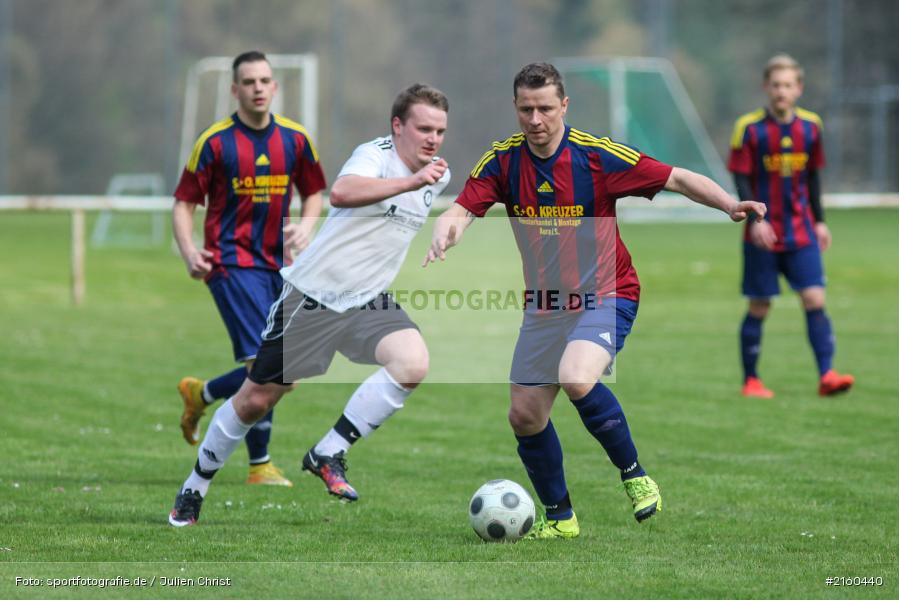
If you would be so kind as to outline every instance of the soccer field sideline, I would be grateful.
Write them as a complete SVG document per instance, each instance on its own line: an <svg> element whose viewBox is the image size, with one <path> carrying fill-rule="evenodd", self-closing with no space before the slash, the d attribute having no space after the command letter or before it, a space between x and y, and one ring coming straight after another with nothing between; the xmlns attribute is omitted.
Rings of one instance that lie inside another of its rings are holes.
<svg viewBox="0 0 899 600"><path fill-rule="evenodd" d="M181 588L175 593L226 596L260 593L317 598L327 587L335 596L544 597L562 585L586 598L602 593L671 597L820 597L828 576L883 576L885 585L865 591L888 596L896 587L889 570L896 564L895 379L892 375L899 313L894 299L899 277L891 263L899 212L880 210L830 213L836 245L827 255L830 303L838 339L837 363L859 376L859 387L846 397L822 401L814 393L814 372L799 309L790 297L780 299L766 329L761 369L779 397L768 403L739 399L736 330L743 306L737 294L739 227L722 224L621 224L644 287L638 323L620 359L617 387L645 461L666 494L665 510L651 529L634 524L612 468L562 400L553 415L564 444L572 496L582 522L582 538L570 543L486 546L469 530L464 510L472 492L486 479L503 476L527 484L505 420L505 385L427 383L390 425L390 432L352 450L350 473L364 497L357 507L330 502L316 480L300 476L297 459L323 427L334 419L351 384L304 384L279 407L272 452L297 485L291 490L248 489L240 453L228 464L213 489L200 526L188 532L169 531L164 520L177 486L196 454L179 438L174 384L181 375L211 373L228 364L227 341L204 288L189 281L169 248L89 250L90 291L81 310L68 305L65 215L5 215L0 228L0 246L9 258L0 268L3 398L6 459L0 469L0 589L3 596L46 597L50 590L16 587L14 577L115 576L233 577L231 588ZM431 276L450 286L457 271L418 270L421 234L397 285L413 287ZM486 322L456 313L437 337L424 333L433 348L448 334L477 340ZM496 251L488 228L475 225L466 235L473 256ZM481 274L488 281L521 274L517 264ZM557 571L557 577L537 575L541 563ZM481 264L458 264L462 276ZM53 598L87 590L57 589Z"/></svg>

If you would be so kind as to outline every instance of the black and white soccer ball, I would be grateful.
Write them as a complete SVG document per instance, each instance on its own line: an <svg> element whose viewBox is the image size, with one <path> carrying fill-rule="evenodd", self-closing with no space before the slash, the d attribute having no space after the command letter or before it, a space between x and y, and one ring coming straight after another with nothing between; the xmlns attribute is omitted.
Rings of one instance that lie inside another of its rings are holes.
<svg viewBox="0 0 899 600"><path fill-rule="evenodd" d="M520 485L510 480L499 479L489 481L483 485L474 493L469 504L469 516L472 527L483 540L490 542L514 542L526 534L533 525L535 517L535 505L527 491Z"/></svg>

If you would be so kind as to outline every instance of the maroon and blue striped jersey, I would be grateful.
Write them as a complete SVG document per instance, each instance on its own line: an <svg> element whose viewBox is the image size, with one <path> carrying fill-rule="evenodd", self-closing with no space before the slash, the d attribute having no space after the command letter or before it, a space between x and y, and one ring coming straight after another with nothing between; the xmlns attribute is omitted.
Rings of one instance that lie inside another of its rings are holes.
<svg viewBox="0 0 899 600"><path fill-rule="evenodd" d="M204 248L213 253L212 262L214 267L225 266L279 270L290 260L283 248L283 221L288 218L293 185L298 189L303 198L325 189L325 177L312 142L302 125L279 115L273 115L269 126L263 130L254 130L243 124L235 113L230 117L214 124L199 136L173 196L179 201L203 204L208 200L204 229Z"/></svg>
<svg viewBox="0 0 899 600"><path fill-rule="evenodd" d="M766 203L768 208L766 218L771 224L778 238L774 250L779 252L801 248L815 241L814 220L809 201L808 173L824 167L825 159L822 141L822 123L820 117L813 112L797 108L793 119L788 123L780 123L764 108L744 115L737 120L731 142L731 149L728 167L732 173L750 176L754 200ZM748 221L743 237L748 240Z"/></svg>
<svg viewBox="0 0 899 600"><path fill-rule="evenodd" d="M503 203L511 223L522 260L526 288L541 293L558 291L602 297L613 296L639 301L640 284L629 253L621 240L616 219L616 199L627 196L642 196L650 199L664 187L673 169L631 147L566 126L563 139L553 156L543 159L532 154L522 132L495 144L475 166L456 202L477 216L483 216L493 203Z"/></svg>

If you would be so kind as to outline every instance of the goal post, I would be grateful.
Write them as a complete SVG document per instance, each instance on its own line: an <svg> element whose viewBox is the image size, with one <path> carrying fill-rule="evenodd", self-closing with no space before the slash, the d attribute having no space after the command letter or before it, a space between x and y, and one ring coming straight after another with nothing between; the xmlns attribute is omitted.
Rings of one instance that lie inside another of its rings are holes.
<svg viewBox="0 0 899 600"><path fill-rule="evenodd" d="M155 246L163 244L165 236L165 217L160 213L152 213L149 231L146 235L137 234L134 230L133 223L130 230L121 223L119 227L120 231L113 232L113 211L105 210L100 212L93 229L90 240L92 246L99 247L107 245L142 245L146 243ZM120 196L163 196L165 192L165 182L161 173L142 173L124 174L115 174L110 180L106 192L107 196L113 197Z"/></svg>
<svg viewBox="0 0 899 600"><path fill-rule="evenodd" d="M225 118L236 110L236 103L231 94L233 57L214 56L201 59L190 67L187 74L178 155L180 169L186 164L198 137L210 125ZM318 57L314 54L273 54L267 56L279 85L278 93L273 97L271 111L303 123L315 140L318 126ZM158 245L164 242L166 235L166 220L161 213L153 213L148 227L143 217L121 218L114 220L114 211L101 211L89 239L93 246L129 246ZM127 195L162 196L174 189L174 181L169 188L161 173L124 173L113 175L107 187L106 194L113 198Z"/></svg>

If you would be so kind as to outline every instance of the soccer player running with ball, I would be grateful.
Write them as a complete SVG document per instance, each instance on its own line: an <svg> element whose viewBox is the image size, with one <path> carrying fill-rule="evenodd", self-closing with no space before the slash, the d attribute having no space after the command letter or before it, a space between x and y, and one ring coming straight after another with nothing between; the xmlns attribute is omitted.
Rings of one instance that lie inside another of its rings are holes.
<svg viewBox="0 0 899 600"><path fill-rule="evenodd" d="M738 202L707 177L661 163L628 146L570 127L563 121L569 104L560 74L551 64L537 63L525 66L515 77L513 98L521 132L494 144L475 166L455 204L438 218L424 264L444 259L448 248L459 243L466 228L496 202L505 205L522 257L526 288L524 317L512 361L510 423L518 442L518 453L545 510L529 535L533 538L573 538L580 530L565 481L561 445L549 415L560 387L572 401L588 431L598 440L620 474L636 520L643 522L663 507L658 485L644 472L622 408L612 391L599 381L620 351L636 317L640 286L628 252L621 241L615 219L615 199L633 194L650 198L663 189L684 194L694 201L726 212L736 222L753 213L764 216L765 206L757 202Z"/></svg>
<svg viewBox="0 0 899 600"><path fill-rule="evenodd" d="M742 292L748 299L748 310L740 328L740 344L744 375L742 394L747 397L772 398L775 393L763 384L757 373L763 322L769 312L772 297L779 294L779 274L783 274L799 296L806 316L808 338L816 359L819 375L819 395L828 396L847 391L854 383L854 376L839 373L832 369L835 342L830 320L825 311L825 281L821 255L832 243L831 233L825 223L821 201L820 171L825 162L822 140L822 121L815 113L800 108L796 104L803 91L803 71L800 65L788 55L780 54L769 60L764 71L764 88L769 100L769 106L747 114L737 120L732 139L729 168L734 174L740 198L763 201L769 209L764 221L747 223L744 235Z"/></svg>
<svg viewBox="0 0 899 600"><path fill-rule="evenodd" d="M281 270L285 283L282 293L272 305L256 359L242 388L217 410L199 449L197 462L178 494L168 522L177 527L195 524L212 478L255 423L272 409L294 381L325 373L337 351L356 363L381 365L379 369L356 389L333 428L303 457L303 468L322 479L329 493L348 501L358 500L357 492L346 479L346 453L353 443L370 435L400 408L428 373L428 350L418 328L386 291L402 266L411 241L426 221L433 201L450 181L448 164L437 156L447 128L448 101L442 92L424 84L414 84L396 96L391 113L392 134L358 146L341 170L330 193L332 207L316 238L291 266Z"/></svg>
<svg viewBox="0 0 899 600"><path fill-rule="evenodd" d="M238 103L237 112L204 131L196 142L174 195L173 232L190 277L204 280L211 293L231 339L235 361L245 364L207 381L185 376L177 385L184 405L180 424L185 441L194 446L199 442L198 424L208 405L234 394L240 388L256 356L269 308L282 292L281 268L291 260L290 249L300 251L308 245L315 222L320 213L325 178L311 139L301 125L269 111L277 86L271 66L263 53L251 50L234 58L232 92ZM250 466L247 484L293 485L272 462L268 450L272 432L273 413L269 412L246 435ZM195 247L193 239L193 218L196 207L207 202L202 250ZM285 225L294 186L299 190L302 202L300 222Z"/></svg>

